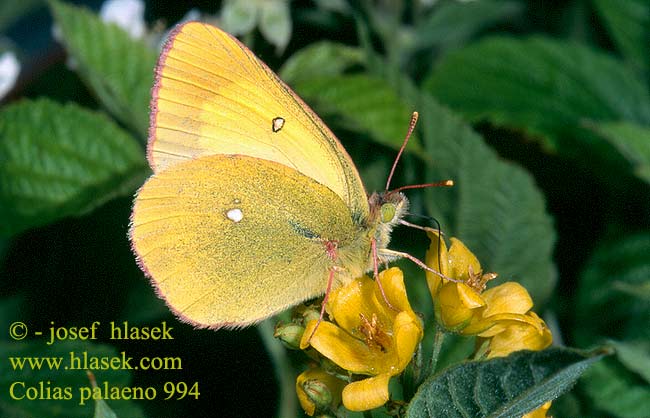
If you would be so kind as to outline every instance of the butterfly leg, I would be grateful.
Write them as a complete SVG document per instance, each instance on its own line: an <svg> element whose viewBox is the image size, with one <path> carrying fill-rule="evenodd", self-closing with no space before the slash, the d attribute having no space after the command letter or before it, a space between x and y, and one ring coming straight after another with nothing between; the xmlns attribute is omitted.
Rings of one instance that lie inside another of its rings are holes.
<svg viewBox="0 0 650 418"><path fill-rule="evenodd" d="M329 270L329 274L328 279L326 290L323 300L319 318L316 325L313 330L309 337L308 342L309 342L315 333L323 319L325 312L326 306L331 290L335 272L336 270L336 266L332 266ZM327 255L334 263L338 258L337 248L338 246L338 241L334 240L328 240L324 242Z"/></svg>
<svg viewBox="0 0 650 418"><path fill-rule="evenodd" d="M378 287L385 302L389 308L399 313L399 310L393 306L387 298L378 275L378 255L377 250L376 241L373 237L371 240L371 244L373 263L373 277L378 286Z"/></svg>
<svg viewBox="0 0 650 418"><path fill-rule="evenodd" d="M314 328L311 333L307 342L308 344L315 333L323 319L325 313L326 305L328 301L333 281L335 271L334 267L330 268L326 290L323 300L319 318Z"/></svg>
<svg viewBox="0 0 650 418"><path fill-rule="evenodd" d="M423 262L417 258L407 253L391 250L385 249L381 252L388 256L395 258L405 258L413 262L417 265L423 269L436 275L445 280L458 283L462 281L448 277L437 271L429 267Z"/></svg>

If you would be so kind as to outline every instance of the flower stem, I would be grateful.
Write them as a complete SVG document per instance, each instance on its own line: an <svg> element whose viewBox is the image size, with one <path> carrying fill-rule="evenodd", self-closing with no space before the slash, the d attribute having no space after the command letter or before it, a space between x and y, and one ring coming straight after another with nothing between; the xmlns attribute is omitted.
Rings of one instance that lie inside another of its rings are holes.
<svg viewBox="0 0 650 418"><path fill-rule="evenodd" d="M427 369L424 369L422 343L420 342L415 352L414 357L411 363L411 367L412 373L411 378L403 384L404 388L404 395L405 399L410 399L413 395L426 376ZM406 377L406 373L401 376Z"/></svg>
<svg viewBox="0 0 650 418"><path fill-rule="evenodd" d="M272 361L278 382L280 393L280 403L277 414L278 417L291 417L296 416L297 406L297 401L295 391L295 375L287 358L285 349L279 341L274 338L274 326L270 318L258 324L257 329L268 354Z"/></svg>
<svg viewBox="0 0 650 418"><path fill-rule="evenodd" d="M445 333L439 325L435 322L435 332L432 351L431 357L428 369L428 375L432 375L436 370L439 357L443 342L445 337Z"/></svg>

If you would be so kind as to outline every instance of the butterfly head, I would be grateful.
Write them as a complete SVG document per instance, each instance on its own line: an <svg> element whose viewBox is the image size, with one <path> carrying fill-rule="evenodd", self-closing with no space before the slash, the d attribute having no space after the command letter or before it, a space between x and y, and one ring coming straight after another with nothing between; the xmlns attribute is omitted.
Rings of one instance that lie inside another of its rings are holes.
<svg viewBox="0 0 650 418"><path fill-rule="evenodd" d="M404 194L400 192L395 193L391 192L386 192L382 193L373 193L370 197L369 201L371 208L377 210L378 219L380 224L389 224L393 225L401 219L407 210L409 204L408 200Z"/></svg>
<svg viewBox="0 0 650 418"><path fill-rule="evenodd" d="M393 228L404 216L408 210L409 202L405 195L400 192L394 192L390 191L381 193L374 193L369 197L370 214L371 223L377 224L375 235L378 248L386 248L390 240L390 234Z"/></svg>

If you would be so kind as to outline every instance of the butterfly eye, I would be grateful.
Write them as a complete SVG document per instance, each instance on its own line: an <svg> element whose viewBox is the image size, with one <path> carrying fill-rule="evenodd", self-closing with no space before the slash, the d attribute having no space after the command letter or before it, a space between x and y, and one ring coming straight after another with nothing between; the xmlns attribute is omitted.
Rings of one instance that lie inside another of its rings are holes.
<svg viewBox="0 0 650 418"><path fill-rule="evenodd" d="M391 203L384 203L381 207L381 222L383 223L387 223L391 221L392 221L395 216L396 212L396 208L395 204Z"/></svg>

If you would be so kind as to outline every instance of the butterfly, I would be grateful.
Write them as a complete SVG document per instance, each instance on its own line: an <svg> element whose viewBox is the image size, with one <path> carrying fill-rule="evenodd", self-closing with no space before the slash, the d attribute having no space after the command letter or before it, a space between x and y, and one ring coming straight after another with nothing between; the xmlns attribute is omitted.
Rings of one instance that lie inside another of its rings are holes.
<svg viewBox="0 0 650 418"><path fill-rule="evenodd" d="M400 191L367 194L356 167L338 139L319 118L280 78L234 37L213 26L195 21L177 26L169 36L158 61L152 95L147 159L154 173L135 195L129 235L138 263L176 316L198 327L235 328L253 324L301 302L322 295L332 287L345 284L382 264L405 255L387 248L391 231L406 213L409 201Z"/></svg>

